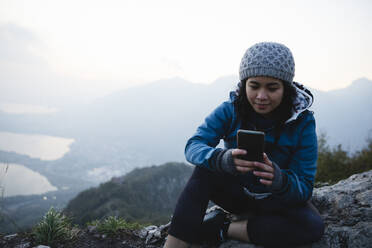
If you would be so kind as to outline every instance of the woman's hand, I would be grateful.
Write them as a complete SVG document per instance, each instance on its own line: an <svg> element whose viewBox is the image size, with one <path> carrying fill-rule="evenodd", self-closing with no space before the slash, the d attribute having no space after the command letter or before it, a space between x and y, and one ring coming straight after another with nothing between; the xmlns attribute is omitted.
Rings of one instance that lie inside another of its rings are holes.
<svg viewBox="0 0 372 248"><path fill-rule="evenodd" d="M240 155L245 155L246 151L242 149L233 149L232 152L233 160L237 171L241 172L242 173L246 173L252 170L254 175L261 178L260 181L263 184L267 186L271 186L275 177L275 169L273 164L269 159L265 152L263 155L263 162L253 161L249 161L237 158Z"/></svg>
<svg viewBox="0 0 372 248"><path fill-rule="evenodd" d="M263 157L263 162L253 161L249 161L237 158L240 155L244 155L248 152L242 149L229 149L220 152L217 156L216 161L216 167L218 171L225 172L233 175L244 174L252 170L254 175L260 178L260 183L267 186L272 190L280 190L286 180L286 175L283 173L278 165L269 160L268 156L264 152Z"/></svg>

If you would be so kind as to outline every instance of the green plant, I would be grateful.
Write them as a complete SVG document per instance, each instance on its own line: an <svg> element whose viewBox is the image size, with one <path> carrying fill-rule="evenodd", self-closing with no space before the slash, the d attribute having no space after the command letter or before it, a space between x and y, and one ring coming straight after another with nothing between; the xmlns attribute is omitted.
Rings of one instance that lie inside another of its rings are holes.
<svg viewBox="0 0 372 248"><path fill-rule="evenodd" d="M44 216L40 222L34 227L32 233L37 244L41 244L50 246L55 248L58 244L62 244L71 240L77 235L76 231L72 228L70 220L64 215L61 212L57 211L52 207Z"/></svg>
<svg viewBox="0 0 372 248"><path fill-rule="evenodd" d="M103 234L105 234L109 236L114 236L118 234L120 230L133 230L142 228L144 226L138 223L130 223L123 219L124 218L114 216L110 216L104 219L105 220L99 221L97 220L89 223L89 224L97 226L97 231Z"/></svg>
<svg viewBox="0 0 372 248"><path fill-rule="evenodd" d="M353 154L351 154L344 150L341 145L336 146L331 148L327 143L327 137L323 132L318 138L318 151L317 172L315 180L317 186L321 186L325 183L333 184L354 174L364 172L372 169L372 139L370 138L367 139L367 146Z"/></svg>

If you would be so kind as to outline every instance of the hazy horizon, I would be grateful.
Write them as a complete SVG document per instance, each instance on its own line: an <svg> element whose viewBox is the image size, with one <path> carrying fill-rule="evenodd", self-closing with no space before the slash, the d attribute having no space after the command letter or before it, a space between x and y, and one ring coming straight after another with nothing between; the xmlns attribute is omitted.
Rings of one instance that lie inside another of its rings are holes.
<svg viewBox="0 0 372 248"><path fill-rule="evenodd" d="M47 106L38 104L25 104L20 101L22 103L16 103L4 102L0 100L0 111L11 114L49 114L54 113L59 111L60 109L55 107L53 104L48 104ZM96 100L109 96L111 94L132 88L136 87L143 86L154 83L164 81L170 81L173 79L187 80L179 77L169 77L171 78L166 78L155 80L151 82L146 82L142 84L136 85L126 88L114 90L105 94L99 96L93 97L87 101L78 102L77 104L88 104L92 103ZM350 82L350 84L335 89L323 90L312 88L320 92L330 92L336 90L341 90L350 86L355 82L361 80L365 79L371 82L371 80L365 77L361 77ZM222 79L228 77L236 77L238 80L238 75L227 75L218 78L206 85L211 85L217 81L217 80ZM200 83L196 82L186 81L193 84L202 84ZM306 82L304 85L307 87ZM228 93L226 91L226 96Z"/></svg>

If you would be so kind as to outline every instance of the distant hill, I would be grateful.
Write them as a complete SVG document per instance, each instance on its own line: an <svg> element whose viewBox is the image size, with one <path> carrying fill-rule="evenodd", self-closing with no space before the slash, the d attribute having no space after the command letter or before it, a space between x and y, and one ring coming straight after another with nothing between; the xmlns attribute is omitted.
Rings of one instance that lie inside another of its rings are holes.
<svg viewBox="0 0 372 248"><path fill-rule="evenodd" d="M315 116L317 121L317 127L318 131L323 131L327 133L328 139L328 143L334 146L341 143L347 150L355 151L361 149L366 143L368 136L372 137L372 103L371 99L372 93L372 81L365 78L357 79L349 86L345 88L326 92L318 91L314 90L315 100L313 108L315 112Z"/></svg>
<svg viewBox="0 0 372 248"><path fill-rule="evenodd" d="M114 178L108 182L102 184L98 187L86 190L80 193L73 199L68 204L64 211L69 215L73 217L74 222L81 224L97 219L101 219L108 216L120 216L129 221L135 221L144 223L161 224L168 222L180 194L192 172L192 167L181 163L168 163L163 165L144 168L136 169L122 177Z"/></svg>

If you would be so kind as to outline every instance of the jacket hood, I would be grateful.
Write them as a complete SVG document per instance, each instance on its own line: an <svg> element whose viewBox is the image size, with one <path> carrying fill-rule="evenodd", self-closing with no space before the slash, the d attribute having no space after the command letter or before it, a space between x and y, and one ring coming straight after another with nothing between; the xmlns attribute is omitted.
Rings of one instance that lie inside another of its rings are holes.
<svg viewBox="0 0 372 248"><path fill-rule="evenodd" d="M310 90L301 84L297 82L293 82L293 86L294 86L297 92L297 95L295 100L294 101L294 109L291 116L285 123L288 123L297 119L300 114L306 110L307 110L312 106L314 98ZM239 81L236 91L231 91L230 94L230 99L231 101L235 101L238 95L238 89L241 83Z"/></svg>
<svg viewBox="0 0 372 248"><path fill-rule="evenodd" d="M310 90L301 84L297 82L293 82L294 87L296 88L297 94L296 98L294 101L294 109L292 112L292 116L285 122L288 123L297 119L297 118L301 113L310 108L313 103L314 98Z"/></svg>

